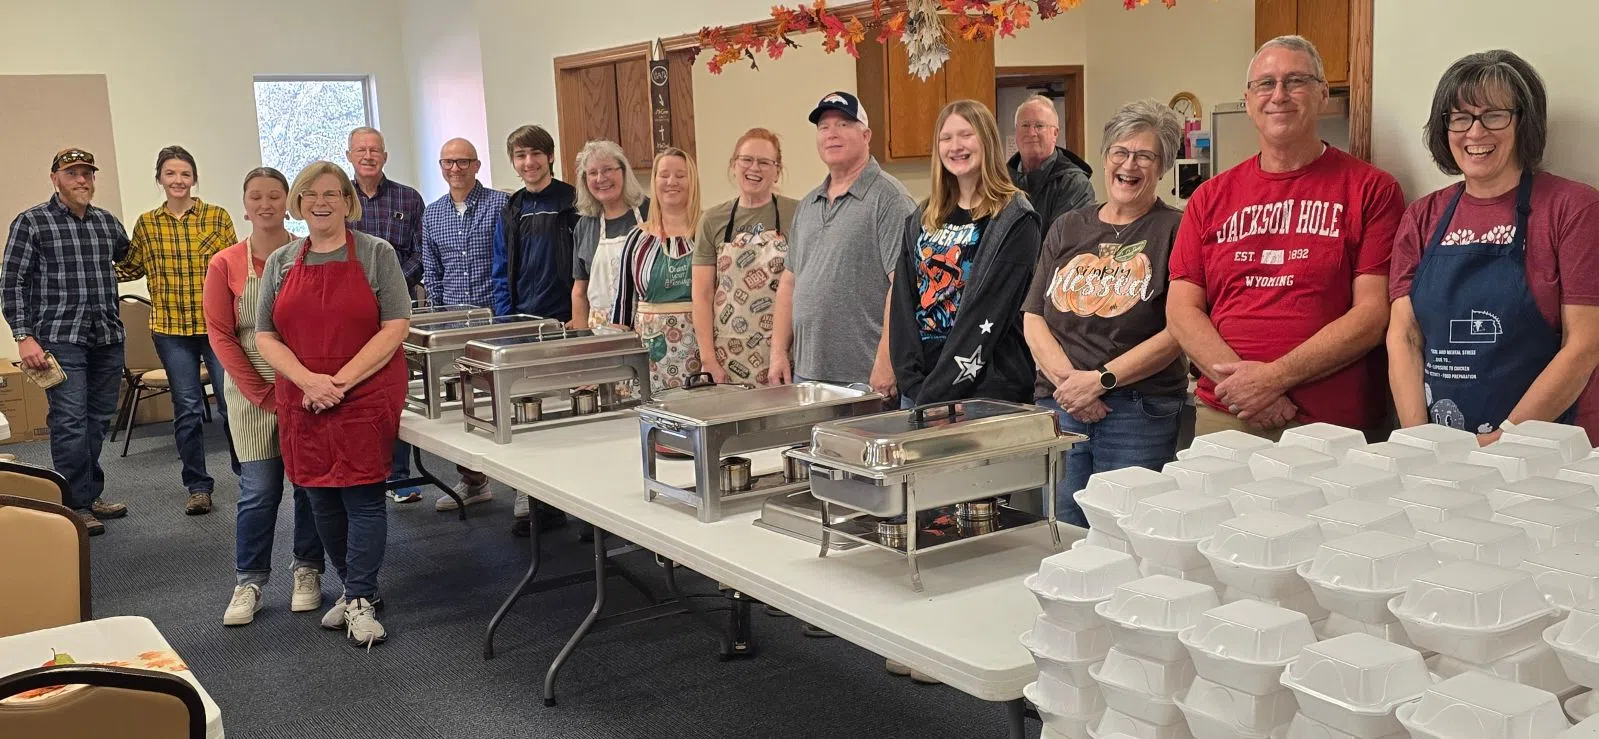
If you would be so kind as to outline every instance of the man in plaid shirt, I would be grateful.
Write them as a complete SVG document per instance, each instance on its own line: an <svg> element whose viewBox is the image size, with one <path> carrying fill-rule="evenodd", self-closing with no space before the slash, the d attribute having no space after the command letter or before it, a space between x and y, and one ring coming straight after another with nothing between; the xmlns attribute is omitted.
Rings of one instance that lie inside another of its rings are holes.
<svg viewBox="0 0 1599 739"><path fill-rule="evenodd" d="M72 147L58 153L51 163L51 179L57 191L50 200L20 213L10 226L3 265L0 269L0 308L11 328L24 366L32 371L48 369L52 355L65 375L65 380L47 390L52 466L68 480L66 504L80 517L91 536L105 532L100 519L126 516L127 506L100 500L106 478L98 460L104 434L116 407L124 359L124 329L119 317L115 263L126 256L130 242L122 223L108 211L91 205L97 169L92 153Z"/></svg>

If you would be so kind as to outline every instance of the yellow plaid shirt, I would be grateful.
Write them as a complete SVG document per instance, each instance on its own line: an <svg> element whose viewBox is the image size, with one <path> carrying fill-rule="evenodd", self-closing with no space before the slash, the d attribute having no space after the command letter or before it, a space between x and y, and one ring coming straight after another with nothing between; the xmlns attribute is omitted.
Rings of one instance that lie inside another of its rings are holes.
<svg viewBox="0 0 1599 739"><path fill-rule="evenodd" d="M119 281L128 281L147 276L150 295L154 308L150 329L161 334L188 336L206 333L202 294L208 264L213 255L238 241L231 218L225 209L196 199L191 209L181 217L173 216L164 205L140 215L133 230L130 247L126 259L116 265Z"/></svg>

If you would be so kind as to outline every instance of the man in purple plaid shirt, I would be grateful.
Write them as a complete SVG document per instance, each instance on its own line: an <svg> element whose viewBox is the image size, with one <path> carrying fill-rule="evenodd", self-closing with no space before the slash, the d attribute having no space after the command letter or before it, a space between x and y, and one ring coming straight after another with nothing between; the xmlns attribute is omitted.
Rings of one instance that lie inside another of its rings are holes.
<svg viewBox="0 0 1599 739"><path fill-rule="evenodd" d="M361 205L362 217L352 225L353 229L384 239L393 246L402 266L407 284L414 295L422 280L421 242L424 201L416 189L387 179L383 171L388 158L382 133L372 127L358 127L349 134L347 157L354 169L357 194ZM397 440L389 481L403 480L410 477L409 464L411 445ZM398 503L411 503L421 500L421 491L414 486L388 492L390 499Z"/></svg>

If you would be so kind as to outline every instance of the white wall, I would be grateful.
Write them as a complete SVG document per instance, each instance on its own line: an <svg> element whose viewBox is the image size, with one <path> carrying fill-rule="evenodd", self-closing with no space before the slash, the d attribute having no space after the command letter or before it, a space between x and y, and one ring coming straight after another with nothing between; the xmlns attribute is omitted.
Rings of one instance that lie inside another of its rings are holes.
<svg viewBox="0 0 1599 739"><path fill-rule="evenodd" d="M516 179L504 157L502 143L510 128L491 136L487 127L480 28L474 7L464 4L453 6L434 0L405 0L402 26L404 55L414 136L411 140L395 139L389 148L405 148L417 164L414 184L429 203L449 192L436 163L443 143L452 138L464 138L476 145L482 165L478 178L485 183L492 183L493 171L501 169Z"/></svg>
<svg viewBox="0 0 1599 739"><path fill-rule="evenodd" d="M1468 53L1499 48L1512 50L1527 59L1543 76L1549 96L1550 135L1543 164L1552 172L1591 183L1599 183L1599 157L1592 148L1592 132L1599 128L1599 102L1590 99L1594 84L1593 29L1599 26L1599 6L1553 0L1525 0L1510 4L1485 0L1378 0L1375 6L1374 39L1373 162L1398 177L1409 200L1448 184L1453 179L1438 171L1421 142L1421 132L1437 81L1451 63ZM1436 31L1438 24L1451 20L1446 31Z"/></svg>

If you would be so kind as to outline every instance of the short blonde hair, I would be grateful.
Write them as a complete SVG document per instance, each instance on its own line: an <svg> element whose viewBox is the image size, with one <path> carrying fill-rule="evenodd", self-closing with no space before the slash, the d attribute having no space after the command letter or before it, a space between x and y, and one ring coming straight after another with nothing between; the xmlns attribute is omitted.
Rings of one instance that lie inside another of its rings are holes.
<svg viewBox="0 0 1599 739"><path fill-rule="evenodd" d="M362 208L353 184L347 173L340 166L325 160L319 160L307 166L295 177L289 192L290 196L288 206L290 217L297 220L305 220L302 215L300 205L302 199L314 181L324 175L334 175L339 181L341 190L349 210L347 221L354 222L361 218Z"/></svg>

